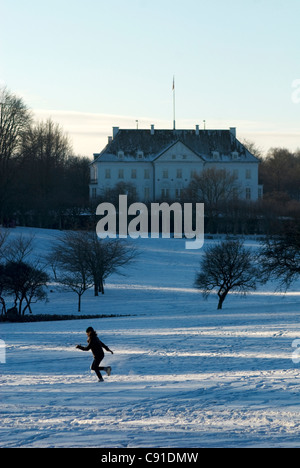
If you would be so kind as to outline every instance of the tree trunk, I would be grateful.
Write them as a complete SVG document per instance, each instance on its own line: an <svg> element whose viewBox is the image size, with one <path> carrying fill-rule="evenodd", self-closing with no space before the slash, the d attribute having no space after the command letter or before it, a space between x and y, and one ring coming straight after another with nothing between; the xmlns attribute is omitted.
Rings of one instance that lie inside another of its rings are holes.
<svg viewBox="0 0 300 468"><path fill-rule="evenodd" d="M29 305L27 304L24 308L22 312L22 316L24 316L27 309L28 307L29 309Z"/></svg>
<svg viewBox="0 0 300 468"><path fill-rule="evenodd" d="M223 293L219 293L218 295L219 297L218 310L222 310L223 304L228 293L229 292L225 292Z"/></svg>
<svg viewBox="0 0 300 468"><path fill-rule="evenodd" d="M25 298L27 304L23 311L23 315L25 315L25 312L27 309L28 308L30 314L32 314L32 311L30 302L27 297L26 295Z"/></svg>
<svg viewBox="0 0 300 468"><path fill-rule="evenodd" d="M19 314L21 317L22 313L22 305L23 299L22 297L19 301Z"/></svg>
<svg viewBox="0 0 300 468"><path fill-rule="evenodd" d="M3 298L1 296L0 298L0 303L2 306L1 315L6 315L6 304Z"/></svg>

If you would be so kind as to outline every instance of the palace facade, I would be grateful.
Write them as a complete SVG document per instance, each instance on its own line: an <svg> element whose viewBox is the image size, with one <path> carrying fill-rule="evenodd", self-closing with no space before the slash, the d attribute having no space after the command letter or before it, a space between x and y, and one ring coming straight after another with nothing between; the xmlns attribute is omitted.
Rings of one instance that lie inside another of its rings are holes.
<svg viewBox="0 0 300 468"><path fill-rule="evenodd" d="M258 184L258 174L259 160L236 138L236 128L225 130L200 130L198 125L194 130L156 130L153 124L149 130L127 130L114 127L112 136L108 138L108 145L99 153L94 154L94 159L91 166L90 197L94 199L105 195L108 189L112 189L122 182L132 184L136 189L138 201L179 200L182 190L187 188L194 176L209 168L224 169L235 176L239 197L244 200L255 201L262 197L263 188Z"/></svg>

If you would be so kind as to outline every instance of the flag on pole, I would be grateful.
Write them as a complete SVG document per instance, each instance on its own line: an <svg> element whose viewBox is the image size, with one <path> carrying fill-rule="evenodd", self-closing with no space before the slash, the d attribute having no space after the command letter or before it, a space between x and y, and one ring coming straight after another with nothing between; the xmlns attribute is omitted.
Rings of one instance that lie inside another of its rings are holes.
<svg viewBox="0 0 300 468"><path fill-rule="evenodd" d="M175 77L173 77L173 85L172 89L174 92L175 88Z"/></svg>

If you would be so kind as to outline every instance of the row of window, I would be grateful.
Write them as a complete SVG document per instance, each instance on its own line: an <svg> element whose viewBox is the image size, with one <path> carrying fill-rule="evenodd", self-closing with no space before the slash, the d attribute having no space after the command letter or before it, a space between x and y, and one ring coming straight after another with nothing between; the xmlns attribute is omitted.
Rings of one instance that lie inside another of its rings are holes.
<svg viewBox="0 0 300 468"><path fill-rule="evenodd" d="M245 177L248 181L252 178L252 174L251 169L246 169L245 173ZM176 172L176 178L178 179L182 179L183 177L183 170L181 169L177 169ZM164 179L168 179L169 177L169 170L165 168L162 172L162 178ZM118 169L118 178L120 179L124 179L125 177L124 169ZM105 172L105 179L111 179L112 177L111 169L106 169ZM138 175L137 173L137 169L132 169L131 172L131 179L137 179ZM144 179L150 179L150 170L148 169L144 169ZM240 170L236 169L232 171L234 176L237 180L239 177L239 171ZM195 170L192 170L191 173L191 178L193 178L199 173Z"/></svg>
<svg viewBox="0 0 300 468"><path fill-rule="evenodd" d="M120 179L124 179L125 177L124 169L118 169L118 178ZM112 177L111 173L111 169L106 169L105 172L105 179L111 179ZM144 169L144 179L150 179L150 170L148 169ZM137 179L137 169L132 169L131 172L131 179Z"/></svg>
<svg viewBox="0 0 300 468"><path fill-rule="evenodd" d="M145 187L144 190L144 200L151 200L152 198L152 191L150 187ZM168 188L165 188L161 189L161 198L164 199L169 199L170 197L170 189ZM250 201L252 198L252 192L250 187L245 188L245 198ZM176 187L175 192L175 199L179 199L181 195L182 189ZM92 198L96 198L97 196L97 189L93 187L91 192ZM262 196L261 189L259 189L259 198L263 197Z"/></svg>

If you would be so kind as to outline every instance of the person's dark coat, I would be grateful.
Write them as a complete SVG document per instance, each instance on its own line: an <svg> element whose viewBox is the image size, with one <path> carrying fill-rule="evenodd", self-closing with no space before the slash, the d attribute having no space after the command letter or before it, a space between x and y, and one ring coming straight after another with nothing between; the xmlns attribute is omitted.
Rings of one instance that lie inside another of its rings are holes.
<svg viewBox="0 0 300 468"><path fill-rule="evenodd" d="M104 359L104 353L103 349L104 349L109 352L110 352L109 348L100 340L96 334L97 333L94 333L88 338L87 343L88 341L88 346L84 347L82 346L78 346L78 350L79 349L83 351L87 351L91 350L94 357L96 359L100 361Z"/></svg>

